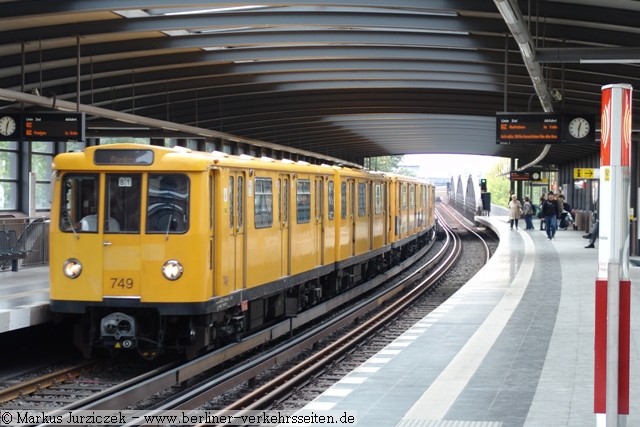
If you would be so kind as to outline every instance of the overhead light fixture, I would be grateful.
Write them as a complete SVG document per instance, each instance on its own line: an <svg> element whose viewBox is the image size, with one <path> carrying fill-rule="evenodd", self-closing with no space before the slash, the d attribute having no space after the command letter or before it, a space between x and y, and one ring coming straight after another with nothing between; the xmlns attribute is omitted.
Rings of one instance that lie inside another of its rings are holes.
<svg viewBox="0 0 640 427"><path fill-rule="evenodd" d="M510 3L509 0L494 0L496 5L504 19L507 24L514 25L518 20L517 16Z"/></svg>
<svg viewBox="0 0 640 427"><path fill-rule="evenodd" d="M628 58L624 59L580 59L579 63L584 64L627 64L640 63L640 59L636 58Z"/></svg>

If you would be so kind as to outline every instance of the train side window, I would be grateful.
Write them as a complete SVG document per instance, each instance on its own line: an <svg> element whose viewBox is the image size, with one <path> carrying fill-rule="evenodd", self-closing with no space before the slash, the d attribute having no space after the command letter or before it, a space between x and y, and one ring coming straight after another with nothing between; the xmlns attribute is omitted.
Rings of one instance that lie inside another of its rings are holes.
<svg viewBox="0 0 640 427"><path fill-rule="evenodd" d="M234 227L234 220L235 216L234 209L235 202L234 193L235 195L234 186L234 178L232 175L229 179L229 227L232 228Z"/></svg>
<svg viewBox="0 0 640 427"><path fill-rule="evenodd" d="M297 184L296 203L297 219L297 223L309 223L311 215L310 196L310 180L306 179L307 180L298 180Z"/></svg>
<svg viewBox="0 0 640 427"><path fill-rule="evenodd" d="M141 177L137 174L132 175L108 174L106 184L104 222L104 231L107 233L139 233L140 229L141 183Z"/></svg>
<svg viewBox="0 0 640 427"><path fill-rule="evenodd" d="M359 183L358 186L358 216L361 217L366 216L366 184L364 183Z"/></svg>
<svg viewBox="0 0 640 427"><path fill-rule="evenodd" d="M256 228L264 228L271 227L273 222L273 201L272 178L256 178L255 181L254 206L254 222Z"/></svg>
<svg viewBox="0 0 640 427"><path fill-rule="evenodd" d="M149 174L148 181L147 210L147 233L183 233L187 231L189 224L189 196L190 190L188 176L181 174Z"/></svg>
<svg viewBox="0 0 640 427"><path fill-rule="evenodd" d="M411 185L409 189L409 206L410 208L414 208L415 206L415 186L413 185Z"/></svg>
<svg viewBox="0 0 640 427"><path fill-rule="evenodd" d="M62 197L59 226L62 231L71 232L98 232L99 188L99 176L96 174L80 175L76 174L66 174L62 179Z"/></svg>
<svg viewBox="0 0 640 427"><path fill-rule="evenodd" d="M282 189L283 189L282 220L283 224L288 224L289 204L289 179L285 177L284 181Z"/></svg>
<svg viewBox="0 0 640 427"><path fill-rule="evenodd" d="M335 204L334 197L334 181L329 179L328 184L328 219L333 221L334 217Z"/></svg>
<svg viewBox="0 0 640 427"><path fill-rule="evenodd" d="M342 181L341 186L341 217L342 219L346 219L347 215L347 183Z"/></svg>
<svg viewBox="0 0 640 427"><path fill-rule="evenodd" d="M376 182L375 187L375 208L374 206L375 211L375 215L381 215L382 213L382 185Z"/></svg>
<svg viewBox="0 0 640 427"><path fill-rule="evenodd" d="M402 185L401 183L401 204L402 210L406 210L407 208L407 185L403 183Z"/></svg>
<svg viewBox="0 0 640 427"><path fill-rule="evenodd" d="M237 229L240 230L243 225L243 184L244 180L242 176L238 176L237 179Z"/></svg>
<svg viewBox="0 0 640 427"><path fill-rule="evenodd" d="M324 183L321 178L317 178L315 182L315 190L316 194L315 201L315 214L316 220L321 220L323 217L323 203L324 187Z"/></svg>

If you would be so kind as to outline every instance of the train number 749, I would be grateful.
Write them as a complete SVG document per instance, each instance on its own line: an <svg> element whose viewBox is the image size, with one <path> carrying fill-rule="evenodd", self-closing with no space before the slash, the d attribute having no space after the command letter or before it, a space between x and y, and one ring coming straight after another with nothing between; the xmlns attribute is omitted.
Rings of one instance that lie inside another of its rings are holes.
<svg viewBox="0 0 640 427"><path fill-rule="evenodd" d="M111 277L113 278L110 278L112 288L131 289L132 289L134 285L134 282L133 278L132 278Z"/></svg>

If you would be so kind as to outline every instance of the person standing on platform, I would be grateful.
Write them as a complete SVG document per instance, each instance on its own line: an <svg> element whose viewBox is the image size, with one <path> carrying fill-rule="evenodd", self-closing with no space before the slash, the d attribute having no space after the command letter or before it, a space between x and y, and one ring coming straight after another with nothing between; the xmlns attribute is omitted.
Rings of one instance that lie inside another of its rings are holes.
<svg viewBox="0 0 640 427"><path fill-rule="evenodd" d="M524 203L523 207L524 217L526 225L526 230L529 230L534 229L532 222L532 217L534 213L533 206L531 202L530 201L529 197L525 197L524 199Z"/></svg>
<svg viewBox="0 0 640 427"><path fill-rule="evenodd" d="M551 190L542 206L542 214L544 218L545 227L548 240L552 240L555 236L557 225L557 220L559 212L558 207L559 206L554 194Z"/></svg>
<svg viewBox="0 0 640 427"><path fill-rule="evenodd" d="M573 220L571 213L571 206L565 200L563 195L558 195L559 204L563 204L559 214L559 225L558 227L566 231Z"/></svg>
<svg viewBox="0 0 640 427"><path fill-rule="evenodd" d="M545 226L544 228L545 223L543 213L542 211L546 198L544 194L543 193L540 197L539 201L538 210L538 218L540 218L540 231L545 231Z"/></svg>
<svg viewBox="0 0 640 427"><path fill-rule="evenodd" d="M593 212L592 217L593 223L591 231L588 234L582 237L590 238L589 239L589 244L584 248L592 248L596 247L594 245L599 235L599 223L598 219L597 212Z"/></svg>
<svg viewBox="0 0 640 427"><path fill-rule="evenodd" d="M518 221L522 213L522 207L521 203L517 199L515 194L511 196L511 199L508 205L509 210L510 228L512 231L515 221L515 228L518 229Z"/></svg>

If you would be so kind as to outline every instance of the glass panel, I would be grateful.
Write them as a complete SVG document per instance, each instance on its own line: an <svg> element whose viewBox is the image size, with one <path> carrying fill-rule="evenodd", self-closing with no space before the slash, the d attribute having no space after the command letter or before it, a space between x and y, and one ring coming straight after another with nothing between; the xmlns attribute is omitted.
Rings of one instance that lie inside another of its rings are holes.
<svg viewBox="0 0 640 427"><path fill-rule="evenodd" d="M141 190L141 175L109 174L105 194L105 216L104 232L138 233L140 230Z"/></svg>
<svg viewBox="0 0 640 427"><path fill-rule="evenodd" d="M229 218L230 222L229 224L230 228L234 228L234 215L235 217L234 210L235 201L234 194L235 194L234 189L234 177L229 177L229 193L230 191L229 198Z"/></svg>
<svg viewBox="0 0 640 427"><path fill-rule="evenodd" d="M415 186L411 185L409 189L409 206L410 208L414 208L415 206Z"/></svg>
<svg viewBox="0 0 640 427"><path fill-rule="evenodd" d="M36 209L50 209L51 205L50 200L50 183L36 183Z"/></svg>
<svg viewBox="0 0 640 427"><path fill-rule="evenodd" d="M51 176L52 171L51 167L52 163L52 156L48 155L37 155L33 154L31 158L32 164L32 170L36 175L36 181L49 181Z"/></svg>
<svg viewBox="0 0 640 427"><path fill-rule="evenodd" d="M334 183L332 180L328 182L328 219L333 221L334 217L334 211L335 207L334 196Z"/></svg>
<svg viewBox="0 0 640 427"><path fill-rule="evenodd" d="M45 141L33 141L31 147L33 153L50 153L50 154L54 152L54 144L53 142Z"/></svg>
<svg viewBox="0 0 640 427"><path fill-rule="evenodd" d="M273 209L272 180L269 178L255 178L255 185L254 210L254 220L256 228L262 228L271 227L273 220Z"/></svg>
<svg viewBox="0 0 640 427"><path fill-rule="evenodd" d="M375 214L378 215L382 214L382 185L380 184L376 184L375 187Z"/></svg>
<svg viewBox="0 0 640 427"><path fill-rule="evenodd" d="M317 221L323 218L323 205L324 183L320 180L316 180L315 183L316 200L315 201L316 206L315 207L315 215Z"/></svg>
<svg viewBox="0 0 640 427"><path fill-rule="evenodd" d="M17 150L18 147L18 143L15 141L0 141L0 149Z"/></svg>
<svg viewBox="0 0 640 427"><path fill-rule="evenodd" d="M289 198L288 191L289 187L288 183L289 183L288 177L284 179L283 190L283 221L286 225L288 222L288 213L289 201L288 203Z"/></svg>
<svg viewBox="0 0 640 427"><path fill-rule="evenodd" d="M310 204L310 180L299 180L297 183L296 206L297 208L297 223L306 223L310 222L311 213Z"/></svg>
<svg viewBox="0 0 640 427"><path fill-rule="evenodd" d="M99 207L98 203L99 179L97 174L82 175L72 174L67 174L62 178L61 185L62 199L60 207L60 219L59 228L64 231L71 232L73 226L77 232L98 232L98 217Z"/></svg>
<svg viewBox="0 0 640 427"><path fill-rule="evenodd" d="M187 176L182 174L149 174L148 192L147 201L147 224L146 228L148 233L184 233L188 229L189 223L189 180Z"/></svg>
<svg viewBox="0 0 640 427"><path fill-rule="evenodd" d="M407 186L406 184L402 184L401 187L401 205L403 210L406 210L407 206Z"/></svg>
<svg viewBox="0 0 640 427"><path fill-rule="evenodd" d="M362 217L366 215L366 184L362 183L361 183L359 184L358 185L358 216Z"/></svg>
<svg viewBox="0 0 640 427"><path fill-rule="evenodd" d="M347 215L347 185L344 181L341 184L341 217L342 219L346 219Z"/></svg>
<svg viewBox="0 0 640 427"><path fill-rule="evenodd" d="M16 152L4 151L0 151L0 209L7 210L17 210L17 190L18 186L17 182L18 170L18 155ZM0 142L0 148L5 148L14 147L11 142Z"/></svg>
<svg viewBox="0 0 640 427"><path fill-rule="evenodd" d="M244 181L242 176L238 176L237 181L237 227L239 231L243 226L243 181Z"/></svg>
<svg viewBox="0 0 640 427"><path fill-rule="evenodd" d="M85 143L83 142L67 142L66 145L66 149L68 152L75 151L80 151L84 149L85 147Z"/></svg>

